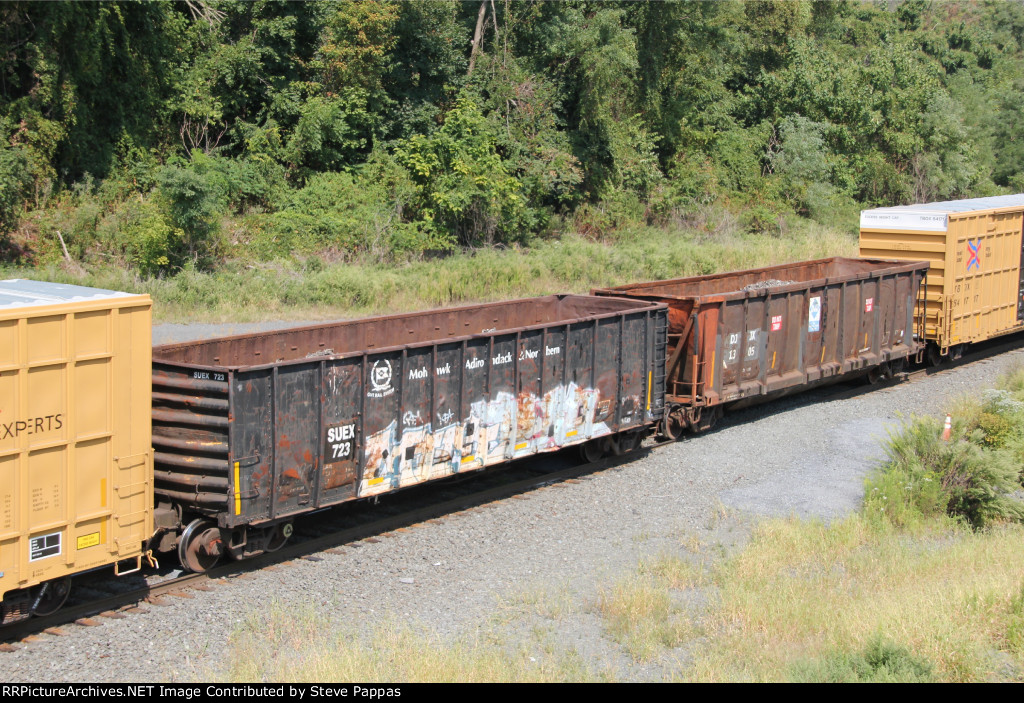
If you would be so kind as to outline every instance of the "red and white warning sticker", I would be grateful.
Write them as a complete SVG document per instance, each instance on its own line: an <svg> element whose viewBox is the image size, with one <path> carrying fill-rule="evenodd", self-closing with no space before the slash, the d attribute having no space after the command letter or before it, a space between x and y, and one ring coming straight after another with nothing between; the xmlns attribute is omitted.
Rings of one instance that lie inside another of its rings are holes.
<svg viewBox="0 0 1024 703"><path fill-rule="evenodd" d="M865 301L865 312L871 312L873 309L873 298L866 298Z"/></svg>
<svg viewBox="0 0 1024 703"><path fill-rule="evenodd" d="M781 314L777 316L773 316L771 320L771 331L777 331L781 330L783 317Z"/></svg>

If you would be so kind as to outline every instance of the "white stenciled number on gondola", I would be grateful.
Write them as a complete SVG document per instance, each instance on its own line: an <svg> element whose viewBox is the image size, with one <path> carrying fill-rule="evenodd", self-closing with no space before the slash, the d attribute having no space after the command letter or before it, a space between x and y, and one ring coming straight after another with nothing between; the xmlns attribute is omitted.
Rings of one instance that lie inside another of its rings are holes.
<svg viewBox="0 0 1024 703"><path fill-rule="evenodd" d="M328 428L327 436L328 454L331 459L342 459L351 456L352 452L352 443L355 433L355 424L349 424L347 425L339 426Z"/></svg>

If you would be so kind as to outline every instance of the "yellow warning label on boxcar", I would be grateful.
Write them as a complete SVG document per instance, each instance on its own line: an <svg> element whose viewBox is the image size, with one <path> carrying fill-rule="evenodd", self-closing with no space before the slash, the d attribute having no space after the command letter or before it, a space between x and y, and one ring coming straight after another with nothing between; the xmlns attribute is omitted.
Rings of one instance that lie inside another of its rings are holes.
<svg viewBox="0 0 1024 703"><path fill-rule="evenodd" d="M77 549L80 550L99 545L100 543L100 532L94 532L77 538Z"/></svg>

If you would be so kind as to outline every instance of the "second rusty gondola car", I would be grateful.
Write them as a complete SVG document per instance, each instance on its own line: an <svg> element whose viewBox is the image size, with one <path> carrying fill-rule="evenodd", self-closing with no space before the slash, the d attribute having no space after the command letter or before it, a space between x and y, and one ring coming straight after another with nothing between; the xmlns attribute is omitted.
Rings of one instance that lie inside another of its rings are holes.
<svg viewBox="0 0 1024 703"><path fill-rule="evenodd" d="M922 282L929 263L835 257L744 271L630 285L596 291L597 295L624 296L648 302L664 302L670 306L665 435L675 436L685 428L707 428L718 417L724 405L779 395L855 372L884 376L922 348L913 331L924 326L915 317L915 303L922 299Z"/></svg>
<svg viewBox="0 0 1024 703"><path fill-rule="evenodd" d="M279 547L290 534L291 520L302 513L542 452L585 443L611 450L632 447L662 416L665 388L667 308L659 303L589 296L563 295L368 319L158 347L153 350L153 414L157 547L177 550L183 564L196 572L210 567L224 552L236 557Z"/></svg>

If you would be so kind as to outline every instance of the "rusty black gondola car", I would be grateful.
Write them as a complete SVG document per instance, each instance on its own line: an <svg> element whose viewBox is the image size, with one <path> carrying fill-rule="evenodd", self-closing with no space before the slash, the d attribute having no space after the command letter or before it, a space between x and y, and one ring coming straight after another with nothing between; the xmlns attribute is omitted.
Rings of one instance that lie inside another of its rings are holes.
<svg viewBox="0 0 1024 703"><path fill-rule="evenodd" d="M585 445L588 454L628 451L661 419L665 394L667 307L659 303L592 296L560 295L531 299L366 319L154 348L152 377L157 549L176 549L183 565L196 572L208 569L225 553L237 558L278 548L291 533L291 521L298 515L353 499L378 495L431 480L573 445Z"/></svg>

